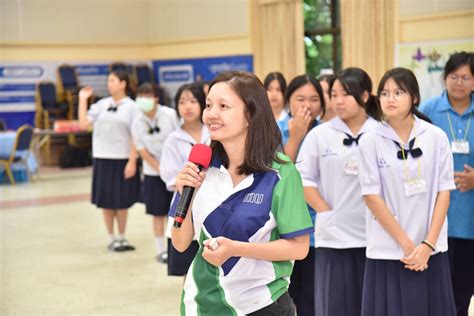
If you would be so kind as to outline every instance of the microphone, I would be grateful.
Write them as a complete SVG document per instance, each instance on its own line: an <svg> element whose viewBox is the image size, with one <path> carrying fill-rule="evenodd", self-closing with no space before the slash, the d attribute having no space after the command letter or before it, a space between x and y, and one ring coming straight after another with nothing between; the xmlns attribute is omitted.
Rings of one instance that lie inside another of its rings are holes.
<svg viewBox="0 0 474 316"><path fill-rule="evenodd" d="M182 223L185 218L190 205L195 188L194 187L184 186L183 190L181 195L176 209L173 227L180 228ZM188 160L196 164L200 171L209 167L212 155L212 149L208 146L204 144L197 144L192 147Z"/></svg>

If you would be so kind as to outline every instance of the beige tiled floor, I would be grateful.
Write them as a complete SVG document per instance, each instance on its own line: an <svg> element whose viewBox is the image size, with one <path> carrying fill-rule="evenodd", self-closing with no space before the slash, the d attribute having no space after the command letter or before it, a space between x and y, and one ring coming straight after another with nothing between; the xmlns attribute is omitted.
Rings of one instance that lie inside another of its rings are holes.
<svg viewBox="0 0 474 316"><path fill-rule="evenodd" d="M90 192L91 169L61 171L47 168L35 182L13 186L0 185L0 316L73 315L179 315L179 302L182 279L166 275L166 266L155 261L150 218L144 214L143 204L136 204L129 212L128 230L127 237L137 248L136 252L112 253L106 250L107 238L100 211L93 206L85 196ZM13 207L12 204L24 205L35 200L40 205ZM469 314L474 316L474 301Z"/></svg>
<svg viewBox="0 0 474 316"><path fill-rule="evenodd" d="M0 185L0 204L11 201L62 196L57 201L44 206L12 207L0 209L0 315L169 315L179 315L179 302L182 279L167 276L166 265L157 263L154 258L154 244L152 235L150 218L144 214L143 204L136 204L129 212L128 230L127 237L137 248L136 252L112 253L106 250L107 237L100 212L87 200L76 202L61 202L65 196L82 194L90 192L90 170L44 173L35 182L13 186Z"/></svg>

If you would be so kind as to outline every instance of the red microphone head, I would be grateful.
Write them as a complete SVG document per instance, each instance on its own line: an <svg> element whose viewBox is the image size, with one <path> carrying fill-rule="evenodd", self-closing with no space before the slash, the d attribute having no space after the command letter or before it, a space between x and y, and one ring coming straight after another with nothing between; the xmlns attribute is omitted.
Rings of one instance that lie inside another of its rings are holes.
<svg viewBox="0 0 474 316"><path fill-rule="evenodd" d="M212 155L212 149L208 146L204 144L197 144L192 147L188 160L193 163L201 166L205 169L209 167L211 161Z"/></svg>

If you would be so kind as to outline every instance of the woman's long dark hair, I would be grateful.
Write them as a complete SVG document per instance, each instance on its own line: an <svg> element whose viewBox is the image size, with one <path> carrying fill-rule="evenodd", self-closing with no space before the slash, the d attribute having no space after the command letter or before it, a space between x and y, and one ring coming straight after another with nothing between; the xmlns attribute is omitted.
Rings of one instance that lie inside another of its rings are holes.
<svg viewBox="0 0 474 316"><path fill-rule="evenodd" d="M245 142L245 147L244 162L237 169L240 174L251 174L256 172L269 171L273 162L286 163L277 156L281 142L281 134L274 118L273 114L266 90L260 80L253 74L245 72L235 71L227 71L220 74L210 83L209 92L215 84L222 82L228 84L239 97L245 105L245 112L248 123L248 130ZM211 147L213 151L213 159L217 154L226 168L229 164L229 159L222 144L218 141L212 140Z"/></svg>

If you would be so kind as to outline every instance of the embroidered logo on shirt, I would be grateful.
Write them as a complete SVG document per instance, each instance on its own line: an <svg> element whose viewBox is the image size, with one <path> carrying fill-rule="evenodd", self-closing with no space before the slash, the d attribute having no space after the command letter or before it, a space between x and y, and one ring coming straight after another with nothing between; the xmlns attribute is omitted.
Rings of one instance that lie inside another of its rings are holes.
<svg viewBox="0 0 474 316"><path fill-rule="evenodd" d="M380 158L378 160L378 167L381 168L385 168L390 167L385 160L386 159Z"/></svg>
<svg viewBox="0 0 474 316"><path fill-rule="evenodd" d="M330 148L326 148L321 154L322 157L324 157L332 155L337 155L337 153L332 151L332 149Z"/></svg>
<svg viewBox="0 0 474 316"><path fill-rule="evenodd" d="M254 193L247 193L244 198L243 201L245 203L262 204L264 198L264 194Z"/></svg>

